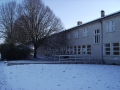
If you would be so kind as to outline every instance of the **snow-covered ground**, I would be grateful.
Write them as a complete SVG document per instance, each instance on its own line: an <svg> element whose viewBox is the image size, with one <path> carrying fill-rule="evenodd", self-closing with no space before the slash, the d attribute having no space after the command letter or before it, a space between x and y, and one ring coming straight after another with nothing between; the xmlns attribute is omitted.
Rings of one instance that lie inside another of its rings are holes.
<svg viewBox="0 0 120 90"><path fill-rule="evenodd" d="M84 64L39 64L21 65L7 66L6 64L2 63L0 65L0 90L120 90L120 66L106 65Z"/></svg>

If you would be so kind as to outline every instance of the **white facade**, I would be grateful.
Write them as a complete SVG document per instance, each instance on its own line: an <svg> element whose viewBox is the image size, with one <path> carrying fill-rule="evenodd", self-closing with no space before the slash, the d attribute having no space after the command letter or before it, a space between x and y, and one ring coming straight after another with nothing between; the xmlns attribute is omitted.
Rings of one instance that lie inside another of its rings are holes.
<svg viewBox="0 0 120 90"><path fill-rule="evenodd" d="M67 45L66 45L63 47L57 48L53 50L53 54L79 54L77 55L81 54L92 55L97 56L98 59L102 59L105 62L111 64L120 64L120 12L117 12L107 16L101 15L104 16L100 18L90 22L83 24L77 26L69 29L65 31L67 39Z"/></svg>

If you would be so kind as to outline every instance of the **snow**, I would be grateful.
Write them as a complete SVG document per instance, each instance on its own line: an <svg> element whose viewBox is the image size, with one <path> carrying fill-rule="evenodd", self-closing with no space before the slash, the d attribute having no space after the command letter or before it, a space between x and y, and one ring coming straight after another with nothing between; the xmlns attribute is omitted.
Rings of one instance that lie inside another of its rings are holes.
<svg viewBox="0 0 120 90"><path fill-rule="evenodd" d="M4 67L6 67L6 64L4 62L0 62L0 90L10 90L11 89L10 84L7 83L7 78L5 74L4 73Z"/></svg>
<svg viewBox="0 0 120 90"><path fill-rule="evenodd" d="M114 65L105 65L87 64L36 64L22 65L18 65L8 66L4 63L0 63L0 90L120 90L120 66Z"/></svg>

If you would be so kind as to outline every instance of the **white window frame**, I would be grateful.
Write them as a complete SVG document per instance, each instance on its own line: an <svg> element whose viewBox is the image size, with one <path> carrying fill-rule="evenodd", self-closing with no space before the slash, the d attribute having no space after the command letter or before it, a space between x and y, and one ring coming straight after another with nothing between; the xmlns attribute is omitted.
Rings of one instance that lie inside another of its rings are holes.
<svg viewBox="0 0 120 90"><path fill-rule="evenodd" d="M63 54L66 54L66 47L63 47Z"/></svg>
<svg viewBox="0 0 120 90"><path fill-rule="evenodd" d="M111 47L111 43L105 43L103 49L103 54L106 55L110 56L111 55L112 51ZM107 51L106 49L110 48L108 49L111 49ZM110 53L110 54L106 54L109 53ZM110 46L107 46L108 45Z"/></svg>
<svg viewBox="0 0 120 90"><path fill-rule="evenodd" d="M70 40L71 39L71 35L70 31L67 35L67 39Z"/></svg>
<svg viewBox="0 0 120 90"><path fill-rule="evenodd" d="M115 30L115 21L108 21L106 25L107 25L106 28L107 26L106 31L108 33L116 31Z"/></svg>
<svg viewBox="0 0 120 90"><path fill-rule="evenodd" d="M91 45L87 45L87 54L91 54Z"/></svg>
<svg viewBox="0 0 120 90"><path fill-rule="evenodd" d="M70 54L73 54L73 46L70 46Z"/></svg>
<svg viewBox="0 0 120 90"><path fill-rule="evenodd" d="M84 28L83 31L83 37L87 37L88 35L88 28Z"/></svg>
<svg viewBox="0 0 120 90"><path fill-rule="evenodd" d="M77 46L74 46L74 47L73 51L74 49L74 53L72 54L77 54Z"/></svg>
<svg viewBox="0 0 120 90"><path fill-rule="evenodd" d="M74 32L74 38L79 38L79 31L77 30L75 31Z"/></svg>
<svg viewBox="0 0 120 90"><path fill-rule="evenodd" d="M67 46L67 54L70 54L70 46Z"/></svg>
<svg viewBox="0 0 120 90"><path fill-rule="evenodd" d="M94 31L94 44L99 44L100 42L100 31L101 30L97 29L95 30Z"/></svg>
<svg viewBox="0 0 120 90"><path fill-rule="evenodd" d="M119 56L120 55L120 43L119 42L115 42L119 44L118 46L113 45L116 43L112 43L112 48L113 52L112 50L112 55L117 56ZM119 53L118 55L113 54L116 52ZM119 50L114 50L114 48L118 48Z"/></svg>
<svg viewBox="0 0 120 90"><path fill-rule="evenodd" d="M82 52L80 53L85 54L87 53L87 49L86 45L82 45Z"/></svg>
<svg viewBox="0 0 120 90"><path fill-rule="evenodd" d="M103 50L103 54L107 56L112 56L110 55L115 56L120 56L120 47L120 43L119 42L115 42L115 43L108 43L104 44ZM117 46L113 45L116 43L118 43L119 45ZM111 46L106 46L106 44L109 44ZM114 48L118 48L118 50L114 50ZM106 50L107 48L111 49L107 51ZM111 54L106 54L108 52ZM114 54L116 52L119 54Z"/></svg>

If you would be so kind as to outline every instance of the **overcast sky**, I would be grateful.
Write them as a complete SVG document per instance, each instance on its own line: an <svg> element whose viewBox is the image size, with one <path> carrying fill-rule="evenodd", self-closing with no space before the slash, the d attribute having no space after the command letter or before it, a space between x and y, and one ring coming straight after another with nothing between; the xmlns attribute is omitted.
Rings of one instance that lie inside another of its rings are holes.
<svg viewBox="0 0 120 90"><path fill-rule="evenodd" d="M62 20L63 23L66 30L67 29L73 27L77 25L77 21L82 21L83 23L88 22L92 20L96 19L100 17L100 11L103 10L105 11L105 15L107 15L115 12L120 11L120 0L42 0L45 4L46 5L50 7L56 15L58 17ZM13 1L11 0L0 0L0 3L8 1ZM21 0L15 0L18 2L23 1Z"/></svg>

